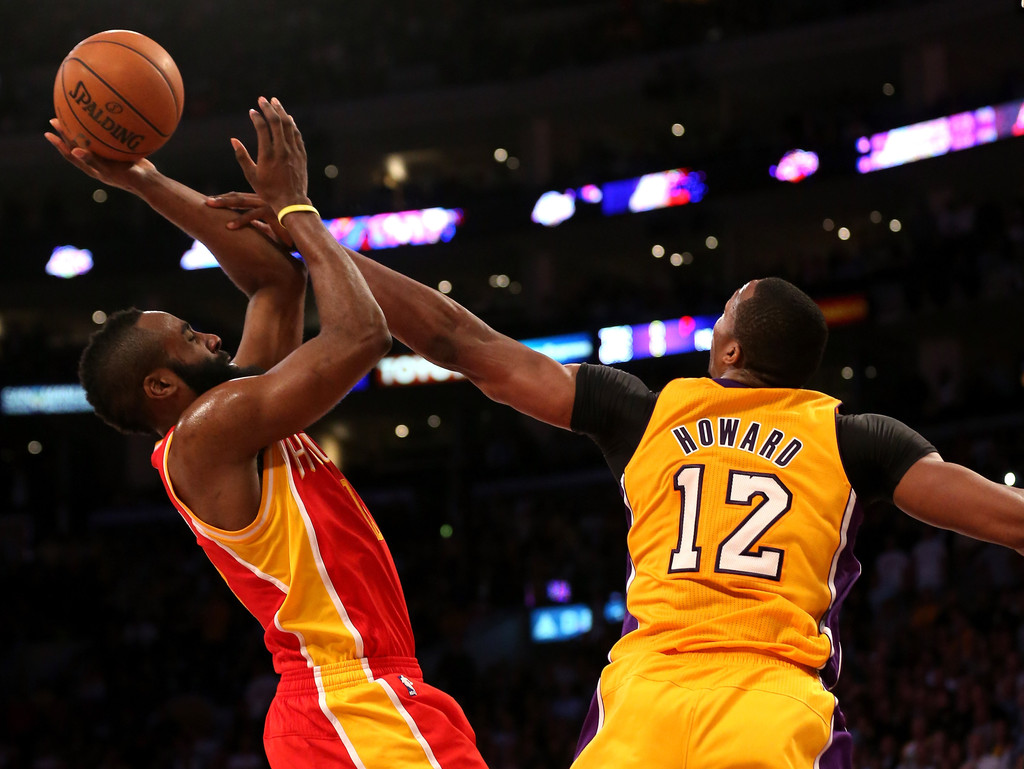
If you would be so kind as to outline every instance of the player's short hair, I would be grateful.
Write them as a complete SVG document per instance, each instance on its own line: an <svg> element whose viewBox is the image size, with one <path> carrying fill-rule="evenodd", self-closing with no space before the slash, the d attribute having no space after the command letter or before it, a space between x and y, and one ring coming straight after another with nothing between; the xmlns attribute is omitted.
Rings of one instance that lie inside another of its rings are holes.
<svg viewBox="0 0 1024 769"><path fill-rule="evenodd" d="M758 280L753 295L737 304L733 332L744 354L744 367L756 374L769 386L801 388L819 367L828 337L827 325L822 311L808 295L787 280L772 277Z"/></svg>
<svg viewBox="0 0 1024 769"><path fill-rule="evenodd" d="M136 325L143 312L135 308L113 312L99 330L93 333L79 360L79 377L88 401L102 420L122 433L151 433L156 432L150 422L143 386L144 378L155 369L168 361L159 334Z"/></svg>

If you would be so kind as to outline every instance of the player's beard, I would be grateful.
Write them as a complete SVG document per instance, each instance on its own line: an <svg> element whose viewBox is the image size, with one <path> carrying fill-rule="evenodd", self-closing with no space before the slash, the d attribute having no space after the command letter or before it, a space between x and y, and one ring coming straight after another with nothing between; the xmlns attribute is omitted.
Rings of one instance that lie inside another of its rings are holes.
<svg viewBox="0 0 1024 769"><path fill-rule="evenodd" d="M175 361L169 365L197 395L201 394L225 382L242 377L259 375L265 373L264 369L257 366L240 367L233 364L228 353L219 353L217 357L197 363L187 364Z"/></svg>

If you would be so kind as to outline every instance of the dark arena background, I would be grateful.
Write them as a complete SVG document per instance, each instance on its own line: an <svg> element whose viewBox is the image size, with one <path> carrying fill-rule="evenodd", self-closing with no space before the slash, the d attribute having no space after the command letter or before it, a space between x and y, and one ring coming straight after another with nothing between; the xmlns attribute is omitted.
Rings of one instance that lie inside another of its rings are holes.
<svg viewBox="0 0 1024 769"><path fill-rule="evenodd" d="M95 2L0 7L0 180L0 574L6 587L0 645L0 769L260 768L262 721L275 681L259 627L230 594L166 499L149 464L150 439L121 437L81 409L75 387L78 352L105 315L125 306L166 309L236 345L245 301L217 269L182 269L193 243L130 195L102 188L68 165L45 141L55 69L74 43L105 28L135 29L159 41L178 62L185 84L185 114L175 135L152 159L163 171L209 194L244 188L228 139L256 142L246 113L260 95L279 96L303 129L310 160L310 198L353 244L384 263L446 292L502 331L570 360L613 361L658 389L672 377L706 372L706 330L734 289L750 278L779 274L796 282L824 306L831 325L831 344L813 386L843 399L850 410L887 412L922 432L945 456L1008 485L1024 483L1024 64L1024 12L1015 0L780 0L622 0L386 2ZM615 481L589 440L530 421L396 347L390 357L311 431L362 493L390 544L403 580L426 678L457 697L492 769L567 768L599 671L620 628L625 577L625 516ZM1016 553L926 528L889 506L871 508L856 543L864 573L844 606L839 697L856 741L856 767L1024 768L1024 569Z"/></svg>

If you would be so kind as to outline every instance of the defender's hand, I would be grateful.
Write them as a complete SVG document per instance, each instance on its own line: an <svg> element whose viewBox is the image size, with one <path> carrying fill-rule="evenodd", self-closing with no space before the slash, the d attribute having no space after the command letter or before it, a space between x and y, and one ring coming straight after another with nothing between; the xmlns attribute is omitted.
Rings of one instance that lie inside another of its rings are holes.
<svg viewBox="0 0 1024 769"><path fill-rule="evenodd" d="M251 226L273 242L290 250L294 248L294 241L287 229L282 226L274 212L273 208L255 193L231 192L207 198L206 203L211 207L233 210L238 214L236 218L228 221L226 225L228 229L239 229L246 226Z"/></svg>
<svg viewBox="0 0 1024 769"><path fill-rule="evenodd" d="M236 159L253 189L275 212L288 205L309 204L307 193L307 158L303 140L292 116L287 113L276 97L271 100L262 97L257 101L261 111L250 110L249 114L256 130L258 144L257 157L255 163L242 142L232 138Z"/></svg>

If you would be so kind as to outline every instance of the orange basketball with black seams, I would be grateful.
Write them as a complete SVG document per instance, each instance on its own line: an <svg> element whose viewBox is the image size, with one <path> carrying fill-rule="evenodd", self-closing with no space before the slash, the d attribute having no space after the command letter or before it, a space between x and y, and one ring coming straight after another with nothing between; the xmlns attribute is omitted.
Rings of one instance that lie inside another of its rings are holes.
<svg viewBox="0 0 1024 769"><path fill-rule="evenodd" d="M145 35L130 30L109 30L85 38L71 50L60 65L54 85L54 107L70 141L107 159L131 161L145 157L159 148L170 138L181 118L184 101L183 82L177 65L165 49Z"/></svg>

